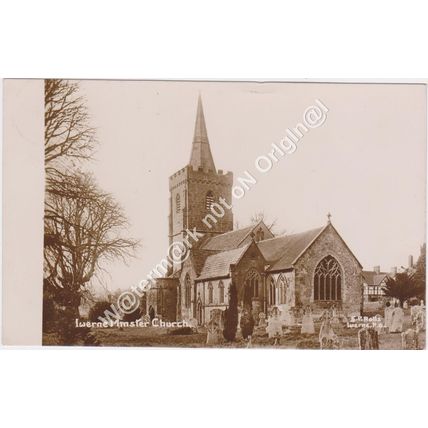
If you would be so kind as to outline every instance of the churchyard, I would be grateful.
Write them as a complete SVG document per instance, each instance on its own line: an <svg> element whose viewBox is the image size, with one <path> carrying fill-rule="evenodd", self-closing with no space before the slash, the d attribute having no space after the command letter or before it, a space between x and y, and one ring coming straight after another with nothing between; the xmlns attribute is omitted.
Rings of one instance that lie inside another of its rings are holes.
<svg viewBox="0 0 428 428"><path fill-rule="evenodd" d="M255 330L250 343L242 338L239 332L234 342L221 341L217 344L207 344L207 330L204 326L196 329L183 328L179 329L171 329L151 327L96 328L92 330L100 346L129 346L152 347L182 347L245 348L249 347L256 348L310 349L320 349L319 334L321 323L315 321L315 334L305 335L300 334L300 325L283 329L283 335L278 340L276 344L274 339L268 337L268 334ZM358 328L349 328L342 324L333 325L333 330L338 338L338 349L359 349ZM379 349L402 349L401 333L379 333ZM406 309L404 318L403 331L411 327L410 309ZM420 331L419 336L419 349L425 349L425 331ZM52 338L52 344L54 344L54 338Z"/></svg>

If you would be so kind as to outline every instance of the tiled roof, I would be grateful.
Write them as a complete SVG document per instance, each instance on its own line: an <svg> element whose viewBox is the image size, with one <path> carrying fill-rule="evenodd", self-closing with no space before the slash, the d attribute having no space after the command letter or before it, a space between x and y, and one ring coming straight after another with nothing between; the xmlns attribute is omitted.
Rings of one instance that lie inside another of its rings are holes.
<svg viewBox="0 0 428 428"><path fill-rule="evenodd" d="M293 262L319 234L324 228L324 227L319 228L296 234L277 237L259 242L257 244L264 257L271 266L269 270L278 270L291 268Z"/></svg>
<svg viewBox="0 0 428 428"><path fill-rule="evenodd" d="M210 250L225 251L233 249L236 249L255 226L253 225L248 227L229 232L219 235L212 237L202 248L205 250Z"/></svg>
<svg viewBox="0 0 428 428"><path fill-rule="evenodd" d="M245 245L245 246L230 250L221 252L208 256L203 267L200 277L198 279L216 278L221 277L226 277L229 275L230 265L232 264L236 264L248 248L250 244Z"/></svg>
<svg viewBox="0 0 428 428"><path fill-rule="evenodd" d="M363 275L365 280L368 285L379 285L385 278L385 277L389 276L389 273L381 272L378 274L374 271L363 271Z"/></svg>
<svg viewBox="0 0 428 428"><path fill-rule="evenodd" d="M200 275L201 272L205 263L205 262L210 255L214 255L218 252L212 251L199 249L195 249L191 254L193 265L196 272L196 275Z"/></svg>

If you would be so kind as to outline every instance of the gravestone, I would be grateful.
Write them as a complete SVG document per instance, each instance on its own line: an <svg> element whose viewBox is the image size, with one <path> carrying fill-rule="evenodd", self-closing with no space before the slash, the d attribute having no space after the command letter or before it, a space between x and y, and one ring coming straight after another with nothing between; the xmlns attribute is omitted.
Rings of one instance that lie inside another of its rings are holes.
<svg viewBox="0 0 428 428"><path fill-rule="evenodd" d="M363 328L358 331L358 341L360 350L379 350L379 344L378 333L375 328L371 327Z"/></svg>
<svg viewBox="0 0 428 428"><path fill-rule="evenodd" d="M207 340L206 345L217 345L223 342L223 330L224 326L223 315L223 311L220 309L213 309L210 314L210 320L207 324Z"/></svg>
<svg viewBox="0 0 428 428"><path fill-rule="evenodd" d="M418 331L414 329L409 329L407 330L401 334L402 344L402 349L405 350L419 350L419 344Z"/></svg>
<svg viewBox="0 0 428 428"><path fill-rule="evenodd" d="M191 328L195 331L197 332L198 323L197 319L193 318L190 318L187 322L190 328Z"/></svg>
<svg viewBox="0 0 428 428"><path fill-rule="evenodd" d="M331 312L326 309L320 319L322 322L320 330L319 337L320 349L336 349L340 348L340 344L339 340L337 336L334 332L331 323Z"/></svg>
<svg viewBox="0 0 428 428"><path fill-rule="evenodd" d="M149 326L151 323L151 319L149 315L147 314L142 317L142 321L145 323L148 323Z"/></svg>
<svg viewBox="0 0 428 428"><path fill-rule="evenodd" d="M258 327L266 327L267 325L266 317L265 313L261 312L259 314L259 320Z"/></svg>
<svg viewBox="0 0 428 428"><path fill-rule="evenodd" d="M301 334L315 334L314 322L313 320L312 311L310 307L309 306L305 309L304 314L302 320Z"/></svg>
<svg viewBox="0 0 428 428"><path fill-rule="evenodd" d="M403 309L399 306L396 306L392 312L391 323L389 330L390 333L403 332L404 313Z"/></svg>
<svg viewBox="0 0 428 428"><path fill-rule="evenodd" d="M268 319L268 325L266 330L269 338L274 338L275 340L274 344L277 344L279 342L279 338L282 337L282 322L280 318L280 312L278 308L274 307L272 310L271 316Z"/></svg>

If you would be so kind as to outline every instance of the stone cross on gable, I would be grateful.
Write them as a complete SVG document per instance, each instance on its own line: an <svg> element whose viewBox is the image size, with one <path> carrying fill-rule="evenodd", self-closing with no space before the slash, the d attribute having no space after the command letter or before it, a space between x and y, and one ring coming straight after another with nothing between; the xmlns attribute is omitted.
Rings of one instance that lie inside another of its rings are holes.
<svg viewBox="0 0 428 428"><path fill-rule="evenodd" d="M332 223L331 222L331 218L332 216L330 212L328 212L327 216L328 220L328 224Z"/></svg>

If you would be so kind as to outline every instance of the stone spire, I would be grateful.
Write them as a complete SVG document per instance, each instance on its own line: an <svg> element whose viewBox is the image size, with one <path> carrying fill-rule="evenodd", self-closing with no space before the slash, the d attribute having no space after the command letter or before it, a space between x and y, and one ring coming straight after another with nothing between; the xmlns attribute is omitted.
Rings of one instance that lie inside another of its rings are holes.
<svg viewBox="0 0 428 428"><path fill-rule="evenodd" d="M202 168L206 170L216 171L214 161L211 152L207 133L205 121L202 104L201 96L199 94L198 101L194 135L191 154L189 165L195 169Z"/></svg>

